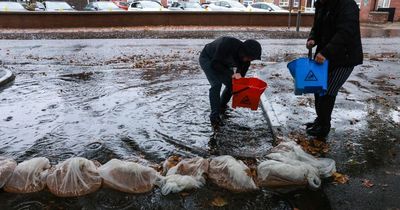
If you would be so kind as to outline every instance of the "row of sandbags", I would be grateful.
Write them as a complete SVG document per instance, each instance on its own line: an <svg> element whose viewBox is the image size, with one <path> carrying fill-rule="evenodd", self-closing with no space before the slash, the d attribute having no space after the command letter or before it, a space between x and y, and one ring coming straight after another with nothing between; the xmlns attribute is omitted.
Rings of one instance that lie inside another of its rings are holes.
<svg viewBox="0 0 400 210"><path fill-rule="evenodd" d="M306 153L295 142L285 142L272 149L271 153L267 155L266 160L258 164L256 176L251 172L250 168L241 161L229 156L220 156L207 159L199 157L181 160L176 164L172 164L168 158L163 164L164 172L158 172L151 167L132 162L113 159L101 166L98 162L78 157L68 159L52 167L47 158L41 157L31 159L18 164L14 160L0 157L0 188L3 187L5 191L17 193L28 193L40 191L47 187L55 195L62 197L82 196L96 191L103 185L110 188L129 193L144 193L150 191L156 186L160 187L163 195L201 187L205 184L206 179L223 188L234 191L246 191L255 190L261 187L278 187L298 185L308 185L313 188L318 188L321 184L320 177L330 177L335 171L335 163L332 159L316 158Z"/></svg>

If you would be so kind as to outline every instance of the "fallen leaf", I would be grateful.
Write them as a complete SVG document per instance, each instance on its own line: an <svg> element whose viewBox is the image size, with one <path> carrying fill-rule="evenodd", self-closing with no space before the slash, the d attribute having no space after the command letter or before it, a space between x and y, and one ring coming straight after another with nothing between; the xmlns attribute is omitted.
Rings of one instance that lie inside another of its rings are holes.
<svg viewBox="0 0 400 210"><path fill-rule="evenodd" d="M179 194L183 197L189 196L191 194L187 192L182 192Z"/></svg>
<svg viewBox="0 0 400 210"><path fill-rule="evenodd" d="M211 203L212 206L221 207L226 206L228 204L226 200L224 198L217 196L219 197L214 198L214 199Z"/></svg>
<svg viewBox="0 0 400 210"><path fill-rule="evenodd" d="M349 177L346 175L339 173L335 172L337 173L335 173L331 176L334 178L334 182L336 183L343 184L347 183L349 181Z"/></svg>
<svg viewBox="0 0 400 210"><path fill-rule="evenodd" d="M364 184L362 185L368 188L375 186L374 185L371 180L365 179L361 182Z"/></svg>

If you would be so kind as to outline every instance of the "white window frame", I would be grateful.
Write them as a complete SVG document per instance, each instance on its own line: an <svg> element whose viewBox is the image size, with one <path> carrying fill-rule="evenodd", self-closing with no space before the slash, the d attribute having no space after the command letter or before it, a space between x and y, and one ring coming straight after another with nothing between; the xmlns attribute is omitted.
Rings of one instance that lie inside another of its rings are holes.
<svg viewBox="0 0 400 210"><path fill-rule="evenodd" d="M279 2L279 6L282 7L289 7L289 4L290 0L280 0ZM293 0L293 7L298 7L299 5L299 0Z"/></svg>

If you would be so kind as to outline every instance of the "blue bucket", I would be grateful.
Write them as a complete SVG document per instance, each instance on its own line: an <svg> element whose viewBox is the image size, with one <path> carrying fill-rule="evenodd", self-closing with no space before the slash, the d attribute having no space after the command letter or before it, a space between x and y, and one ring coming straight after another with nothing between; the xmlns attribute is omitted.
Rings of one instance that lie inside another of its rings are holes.
<svg viewBox="0 0 400 210"><path fill-rule="evenodd" d="M328 72L328 61L326 61L322 64L317 64L314 60L307 58L300 58L290 62L287 66L291 74L294 79L295 85L295 95L300 95L308 93L318 93L323 96L327 90Z"/></svg>

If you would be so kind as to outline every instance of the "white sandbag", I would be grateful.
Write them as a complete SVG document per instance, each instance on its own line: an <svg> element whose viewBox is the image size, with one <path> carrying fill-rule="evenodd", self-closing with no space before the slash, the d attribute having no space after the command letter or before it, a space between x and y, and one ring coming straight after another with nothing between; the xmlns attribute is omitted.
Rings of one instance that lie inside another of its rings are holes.
<svg viewBox="0 0 400 210"><path fill-rule="evenodd" d="M166 174L169 170L171 168L177 165L182 159L181 157L173 155L173 156L168 157L163 163L162 168L163 168L162 175L166 175Z"/></svg>
<svg viewBox="0 0 400 210"><path fill-rule="evenodd" d="M319 175L321 177L329 177L333 175L336 171L335 161L331 159L327 158L317 158L305 152L301 147L301 146L292 141L287 141L289 142L284 142L275 147L271 150L271 154L267 155L268 158L276 160L281 160L282 158L286 160L290 159L291 160L297 160L309 164L314 167L318 169Z"/></svg>
<svg viewBox="0 0 400 210"><path fill-rule="evenodd" d="M157 184L161 189L161 194L166 195L170 193L177 193L186 190L200 188L205 184L205 180L203 179L199 179L195 177L186 175L173 174L165 177L161 177Z"/></svg>
<svg viewBox="0 0 400 210"><path fill-rule="evenodd" d="M225 155L227 156L222 156L216 157L211 159L209 166L208 175L209 179L214 183L223 188L234 191L245 191L256 190L257 186L250 175L250 169L241 161L236 159L231 156Z"/></svg>
<svg viewBox="0 0 400 210"><path fill-rule="evenodd" d="M111 188L124 192L131 193L144 193L152 190L154 186L155 182L159 176L158 172L152 168L141 165L133 162L123 161L115 159L112 159L104 165L99 168L99 172L104 181L104 185Z"/></svg>
<svg viewBox="0 0 400 210"><path fill-rule="evenodd" d="M17 162L14 160L10 158L2 157L0 157L0 187L1 189L10 178L13 173L13 172L17 165Z"/></svg>
<svg viewBox="0 0 400 210"><path fill-rule="evenodd" d="M16 166L11 177L4 186L4 190L7 192L20 193L28 193L35 192L43 190L46 186L46 177L48 173L48 169L50 168L50 163L48 159L43 157L39 157L37 158L33 158L29 160L22 162Z"/></svg>
<svg viewBox="0 0 400 210"><path fill-rule="evenodd" d="M316 189L320 187L321 181L318 175L318 170L310 165L301 162L296 160L282 162L274 160L267 160L259 164L257 168L257 181L259 186L268 187L279 187L300 186L304 186L308 184L310 187Z"/></svg>
<svg viewBox="0 0 400 210"><path fill-rule="evenodd" d="M181 160L177 165L173 167L168 170L167 175L178 174L183 175L187 175L195 177L199 177L202 176L207 173L209 166L209 160L200 157L196 157L194 158Z"/></svg>
<svg viewBox="0 0 400 210"><path fill-rule="evenodd" d="M60 197L69 197L80 196L88 194L97 191L101 186L102 180L98 172L97 166L93 161L83 158L77 157L73 157L75 158L70 158L50 169L49 174L47 178L47 185L50 191L54 194Z"/></svg>

